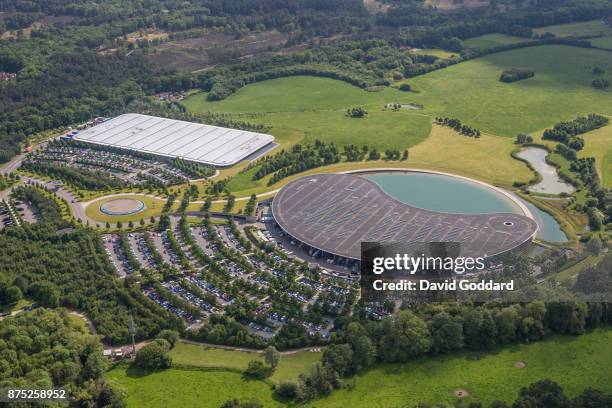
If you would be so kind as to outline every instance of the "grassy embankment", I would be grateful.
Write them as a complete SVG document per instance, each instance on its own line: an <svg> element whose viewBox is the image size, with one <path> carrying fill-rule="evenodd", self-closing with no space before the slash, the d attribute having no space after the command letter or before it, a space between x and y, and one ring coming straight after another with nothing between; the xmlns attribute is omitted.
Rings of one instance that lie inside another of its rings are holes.
<svg viewBox="0 0 612 408"><path fill-rule="evenodd" d="M612 363L612 330L599 330L582 336L557 336L534 344L506 346L491 352L481 353L464 352L446 356L426 357L403 364L380 365L345 381L345 387L320 400L305 406L328 407L367 407L412 406L421 401L432 403L455 401L454 391L460 388L470 393L465 402L476 400L488 403L496 399L512 401L521 387L543 378L549 378L559 383L569 395L573 396L590 386L612 393L612 384L609 380L609 368ZM267 407L286 406L281 402L273 399L270 383L283 379L294 379L296 374L308 368L317 355L308 352L283 357L278 373L268 381L247 380L239 373L253 356L245 353L206 349L202 347L181 345L173 354L176 362L190 364L192 368L176 368L145 375L141 372L121 366L110 371L108 376L126 387L128 392L128 407L196 406L216 408L229 398L256 398ZM517 362L525 363L525 368L514 367Z"/></svg>

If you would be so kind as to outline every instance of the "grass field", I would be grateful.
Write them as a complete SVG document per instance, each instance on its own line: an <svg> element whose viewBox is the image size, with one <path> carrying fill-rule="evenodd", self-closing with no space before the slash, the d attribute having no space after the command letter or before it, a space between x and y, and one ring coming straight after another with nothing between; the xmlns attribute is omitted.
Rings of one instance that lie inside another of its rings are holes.
<svg viewBox="0 0 612 408"><path fill-rule="evenodd" d="M469 138L460 135L448 128L434 125L429 137L424 141L411 149L409 159L405 161L383 161L343 162L338 164L317 168L288 177L271 186L267 186L268 177L255 181L251 179L253 170L239 174L232 178L228 186L236 196L247 196L253 193L257 194L279 188L294 179L312 174L331 172L339 172L360 169L384 168L388 167L414 169L423 169L447 172L484 181L492 184L509 187L515 181L527 182L534 176L524 163L512 158L510 154L515 147L512 139L484 134L478 139ZM495 157L495 166L490 165L490 157Z"/></svg>
<svg viewBox="0 0 612 408"><path fill-rule="evenodd" d="M173 360L176 364L193 366L205 368L229 368L244 371L251 360L263 360L262 353L257 353L233 351L196 345L182 343L178 343L171 353ZM295 378L301 373L308 369L311 365L321 359L321 352L315 352L306 351L283 356L279 365L270 379L275 382L279 380Z"/></svg>
<svg viewBox="0 0 612 408"><path fill-rule="evenodd" d="M543 378L549 378L559 383L569 395L573 396L590 386L612 393L612 384L609 380L609 368L612 363L612 331L599 330L582 336L558 336L534 344L508 346L489 353L460 353L448 356L422 358L406 364L381 365L346 381L345 387L320 400L305 406L328 407L368 407L413 406L420 402L454 402L453 391L459 388L467 390L469 395L464 402L476 400L488 403L496 399L512 401L521 387ZM256 398L267 407L282 406L280 402L273 400L270 386L263 381L247 381L237 372L197 369L171 369L148 375L121 366L108 372L108 377L121 383L128 390L128 407L195 406L217 408L228 398ZM185 348L174 353L175 361L191 359L193 364L224 363L239 368L246 359L240 354L236 358L222 353ZM525 363L525 368L517 368L513 365L519 361Z"/></svg>
<svg viewBox="0 0 612 408"><path fill-rule="evenodd" d="M171 369L146 375L139 371L121 368L110 372L108 377L118 382L128 390L127 406L132 408L145 407L153 408L182 407L218 408L227 400L238 397L258 400L267 407L273 407L277 405L272 397L272 392L269 385L261 381L244 379L240 373L224 371L195 369L191 370Z"/></svg>
<svg viewBox="0 0 612 408"><path fill-rule="evenodd" d="M464 401L477 400L488 403L496 399L509 401L515 398L519 388L542 378L549 378L559 383L569 395L575 395L589 386L611 392L612 384L609 380L609 368L612 363L612 331L598 331L592 334L576 337L557 337L543 342L504 348L498 352L483 354L479 360L470 360L468 354L423 359L414 363L382 366L357 377L353 380L353 388L339 391L316 405L324 407L377 407L402 406L420 401L433 402L454 402L453 391L459 388L467 390L470 396ZM514 367L516 361L524 362L526 366L521 369Z"/></svg>
<svg viewBox="0 0 612 408"><path fill-rule="evenodd" d="M458 54L456 53L455 53L440 49L436 48L423 48L425 49L420 49L412 51L411 50L411 54L426 55L432 55L441 58L445 59Z"/></svg>
<svg viewBox="0 0 612 408"><path fill-rule="evenodd" d="M582 37L597 36L603 34L612 33L612 28L600 20L594 20L585 22L573 23L559 25L547 26L534 29L534 33L540 34L550 32L554 34L558 37L567 37L571 36L576 37Z"/></svg>
<svg viewBox="0 0 612 408"><path fill-rule="evenodd" d="M601 180L604 187L608 188L612 188L612 125L607 126L583 135L585 141L585 145L583 150L579 152L579 157L595 157L596 166Z"/></svg>
<svg viewBox="0 0 612 408"><path fill-rule="evenodd" d="M137 195L125 194L125 195L103 198L95 201L91 203L86 207L85 212L88 217L100 222L111 222L111 223L119 221L124 222L134 221L135 222L140 220L141 218L147 221L152 216L159 216L165 203L165 201L142 195ZM118 199L119 198L129 198L139 200L145 204L145 209L141 212L135 214L118 216L105 214L100 211L100 206L106 202Z"/></svg>
<svg viewBox="0 0 612 408"><path fill-rule="evenodd" d="M518 132L534 132L553 125L562 120L572 119L579 114L595 113L612 114L612 91L599 91L591 88L592 74L584 67L597 65L606 68L606 77L612 80L612 53L598 50L553 45L527 48L498 53L430 73L408 81L419 93L415 101L427 107L423 112L437 116L452 116L492 134L514 137ZM513 67L529 67L535 70L535 77L509 84L500 82L499 77L502 71ZM562 91L563 98L558 97Z"/></svg>
<svg viewBox="0 0 612 408"><path fill-rule="evenodd" d="M612 50L612 36L608 36L608 37L595 38L590 40L593 46L594 46L607 49Z"/></svg>
<svg viewBox="0 0 612 408"><path fill-rule="evenodd" d="M240 112L266 112L265 116L255 120L282 129L291 129L305 132L307 141L318 138L339 143L374 144L383 149L389 147L400 148L412 146L425 138L429 129L429 124L435 116L457 117L470 125L492 134L514 137L518 132L535 132L561 121L592 112L612 114L612 91L599 91L591 87L592 75L584 66L602 66L608 73L604 76L612 80L612 54L606 51L554 45L507 51L456 65L405 81L413 86L414 92L405 93L388 87L380 92L368 92L341 82L323 78L291 77L250 84L221 102L207 102L205 94L194 95L185 101L185 105L193 111ZM535 69L536 77L510 84L499 82L501 71L514 67L529 67ZM424 110L384 111L383 105L391 102L414 103L424 105ZM347 107L364 106L370 113L366 119L349 119L343 115ZM563 92L564 97L559 99L559 92Z"/></svg>
<svg viewBox="0 0 612 408"><path fill-rule="evenodd" d="M476 37L468 39L464 41L464 45L468 47L485 49L497 46L512 44L529 41L529 38L524 38L503 34L496 34L489 34Z"/></svg>
<svg viewBox="0 0 612 408"><path fill-rule="evenodd" d="M266 81L250 85L241 89L235 94L221 102L207 102L205 94L199 94L186 99L184 103L189 109L196 111L211 111L235 113L254 112L263 112L266 116L248 120L269 124L275 128L272 133L276 136L278 130L304 132L305 140L311 142L317 139L332 141L342 145L350 143L374 145L381 149L407 147L414 145L426 137L430 128L430 119L426 116L404 110L395 112L383 109L386 103L410 103L414 98L414 94L404 92L391 88L386 88L379 92L368 92L342 82L331 79L299 76ZM346 108L364 106L370 112L366 118L350 118L345 115ZM373 140L372 135L379 136Z"/></svg>

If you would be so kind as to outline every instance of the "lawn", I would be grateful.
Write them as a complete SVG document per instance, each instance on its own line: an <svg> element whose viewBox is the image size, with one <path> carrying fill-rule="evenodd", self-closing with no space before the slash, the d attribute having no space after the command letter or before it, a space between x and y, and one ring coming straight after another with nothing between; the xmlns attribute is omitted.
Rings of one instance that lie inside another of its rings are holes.
<svg viewBox="0 0 612 408"><path fill-rule="evenodd" d="M601 128L583 135L582 135L585 141L585 145L583 150L579 152L579 157L595 157L597 170L604 187L608 188L612 188L612 125L608 125L608 126Z"/></svg>
<svg viewBox="0 0 612 408"><path fill-rule="evenodd" d="M582 336L556 336L544 341L526 345L516 345L504 347L489 353L460 353L447 356L422 358L406 364L381 365L346 381L345 387L333 393L328 397L315 402L317 407L368 407L413 406L421 401L431 403L456 401L453 392L460 387L470 393L465 402L476 400L488 403L496 399L512 401L521 387L543 378L548 378L559 383L569 396L575 396L585 388L590 386L612 393L612 384L609 380L609 368L612 363L612 331L599 330ZM260 400L266 408L282 405L273 399L269 384L259 381L246 381L239 373L203 369L197 370L171 369L144 376L136 371L121 366L108 372L108 377L121 383L128 390L128 407L198 406L216 408L229 398L254 398ZM231 364L237 367L247 359L243 356L231 357L222 353L188 349L179 351L180 358L188 360L193 352L192 363L197 364L209 362ZM525 368L515 368L515 362L524 362Z"/></svg>
<svg viewBox="0 0 612 408"><path fill-rule="evenodd" d="M489 34L476 37L468 39L464 41L464 46L472 48L479 48L483 49L490 48L498 46L530 41L531 39L514 36L503 34Z"/></svg>
<svg viewBox="0 0 612 408"><path fill-rule="evenodd" d="M595 38L590 40L593 46L594 46L607 49L612 50L612 36L608 36L608 37Z"/></svg>
<svg viewBox="0 0 612 408"><path fill-rule="evenodd" d="M125 222L133 221L135 222L141 219L148 221L151 216L158 217L161 213L165 201L143 195L125 194L125 195L103 198L92 202L85 208L86 215L90 218L103 223L107 222L114 223L118 221ZM145 205L145 209L141 212L129 215L109 215L105 214L100 211L100 206L106 202L118 199L121 198L129 198L142 201Z"/></svg>
<svg viewBox="0 0 612 408"><path fill-rule="evenodd" d="M509 401L515 398L519 388L542 378L548 378L559 383L569 395L575 395L590 385L608 392L612 391L612 384L609 380L609 368L612 363L612 331L598 331L592 334L576 337L559 337L529 345L506 347L498 352L484 354L477 360L470 359L470 353L434 358L427 358L411 363L400 365L385 365L358 376L353 381L352 389L341 390L322 401L321 407L377 407L398 406L423 401L432 403L454 401L453 391L459 388L467 390L470 396L465 401L476 400L488 403L496 399ZM525 363L526 367L521 369L513 366L518 361Z"/></svg>
<svg viewBox="0 0 612 408"><path fill-rule="evenodd" d="M206 101L206 94L197 94L187 99L184 104L193 111L212 111L230 113L261 112L266 114L249 120L268 124L277 129L291 129L305 132L307 140L321 139L338 143L373 144L382 149L411 147L427 136L430 122L437 116L455 117L490 134L513 137L520 132L535 132L581 114L596 112L612 114L612 91L594 90L591 85L594 76L584 66L601 66L608 72L603 76L612 80L612 53L600 50L554 45L514 50L495 54L456 65L405 81L413 86L414 92L402 92L393 88L386 88L379 92L368 92L339 81L324 78L292 77L265 81L249 85L222 101L212 102ZM512 83L501 83L499 78L503 70L516 67L528 67L534 69L536 77ZM393 102L422 104L423 110L402 109L396 112L384 110L384 104ZM347 107L364 106L370 114L364 119L350 119L343 115Z"/></svg>
<svg viewBox="0 0 612 408"><path fill-rule="evenodd" d="M227 400L238 397L246 399L255 399L270 407L276 406L270 386L264 382L244 379L240 373L224 371L196 369L192 370L172 369L145 375L138 370L119 368L108 373L109 378L118 382L128 390L127 406L135 408L142 407L156 408L177 407L187 407L218 408Z"/></svg>
<svg viewBox="0 0 612 408"><path fill-rule="evenodd" d="M388 167L412 169L423 169L447 172L484 181L491 184L508 187L515 181L528 182L534 175L523 162L513 159L510 154L515 147L512 140L508 138L483 134L481 138L477 139L462 136L448 128L434 125L429 137L424 141L409 150L410 154L408 161L381 161L343 162L338 164L312 169L286 178L271 186L267 186L268 177L255 181L251 179L253 170L236 175L229 183L229 187L235 196L247 196L253 193L257 194L277 189L294 179L312 174ZM495 166L490 165L490 157L495 157Z"/></svg>
<svg viewBox="0 0 612 408"><path fill-rule="evenodd" d="M312 142L316 139L333 142L340 144L373 145L380 149L409 147L423 140L429 133L431 120L426 116L405 109L394 111L383 109L386 103L411 103L415 95L392 88L387 88L377 92L368 92L340 81L324 78L297 76L260 82L242 88L235 94L220 102L208 102L204 93L192 96L184 101L187 108L196 111L211 111L231 113L260 112L265 115L245 120L272 125L272 135L285 134L295 135L302 131L306 142ZM370 113L364 118L349 118L346 114L346 108L364 106ZM285 146L285 140L293 138L281 137L277 140Z"/></svg>
<svg viewBox="0 0 612 408"><path fill-rule="evenodd" d="M236 369L241 371L245 370L250 361L261 359L263 362L263 357L261 353L233 351L196 345L182 343L178 343L171 353L173 360L176 364L193 366L205 368L227 368ZM314 363L321 360L321 352L315 352L305 351L287 355L283 355L278 367L270 378L273 382L286 379L295 379L301 373L305 371Z"/></svg>
<svg viewBox="0 0 612 408"><path fill-rule="evenodd" d="M594 21L581 22L541 27L533 30L535 34L542 34L548 32L554 33L556 37L567 37L571 36L576 37L589 37L598 36L603 34L612 33L612 28L608 26L601 20L592 20Z"/></svg>
<svg viewBox="0 0 612 408"><path fill-rule="evenodd" d="M591 113L612 114L612 91L597 91L590 85L594 77L585 66L600 66L606 69L605 77L612 80L612 53L600 50L554 45L525 48L494 54L430 73L407 81L419 93L413 101L426 107L422 112L434 116L446 116L458 118L470 125L492 134L514 137L519 132L534 132L549 127L562 120L572 119L579 115ZM502 71L514 67L529 67L535 71L535 77L512 83L503 83L498 80Z"/></svg>

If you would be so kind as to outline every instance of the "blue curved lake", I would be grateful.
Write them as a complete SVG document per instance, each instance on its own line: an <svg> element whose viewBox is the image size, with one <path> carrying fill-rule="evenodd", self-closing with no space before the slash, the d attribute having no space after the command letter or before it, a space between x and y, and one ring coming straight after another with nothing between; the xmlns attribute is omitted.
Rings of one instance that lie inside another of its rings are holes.
<svg viewBox="0 0 612 408"><path fill-rule="evenodd" d="M378 173L366 173L361 175L377 183L385 192L397 200L413 206L439 212L473 214L507 212L524 214L517 204L503 194L488 187L472 181L450 176L438 174L414 172L382 172ZM539 226L538 238L551 242L566 242L567 238L554 218L535 206L522 200L532 213Z"/></svg>
<svg viewBox="0 0 612 408"><path fill-rule="evenodd" d="M414 172L391 172L387 173L379 173L365 174L364 176L375 182L388 194L398 200L416 207L442 212L453 213L475 214L505 212L523 214L519 207L507 197L492 189L475 182L455 177L438 174Z"/></svg>

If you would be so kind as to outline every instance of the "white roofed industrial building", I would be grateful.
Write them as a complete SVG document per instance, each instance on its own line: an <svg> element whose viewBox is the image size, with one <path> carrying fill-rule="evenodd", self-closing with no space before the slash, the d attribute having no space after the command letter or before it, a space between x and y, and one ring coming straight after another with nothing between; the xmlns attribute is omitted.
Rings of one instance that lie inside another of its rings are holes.
<svg viewBox="0 0 612 408"><path fill-rule="evenodd" d="M130 113L119 116L82 131L74 136L75 140L148 153L171 158L178 158L219 167L230 166L257 152L261 149L273 143L274 139L271 135L207 125L177 120Z"/></svg>

